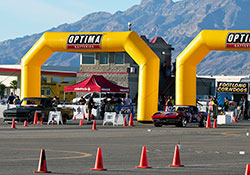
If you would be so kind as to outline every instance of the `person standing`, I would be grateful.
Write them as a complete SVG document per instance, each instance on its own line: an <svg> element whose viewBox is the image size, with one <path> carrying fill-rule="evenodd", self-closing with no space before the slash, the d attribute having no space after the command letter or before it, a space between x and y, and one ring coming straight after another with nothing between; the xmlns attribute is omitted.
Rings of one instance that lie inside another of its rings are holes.
<svg viewBox="0 0 250 175"><path fill-rule="evenodd" d="M248 120L248 113L247 115L248 107L248 102L245 96L243 96L243 112L242 110L243 114L243 119Z"/></svg>
<svg viewBox="0 0 250 175"><path fill-rule="evenodd" d="M16 97L13 102L15 105L20 104L21 101L20 100L19 96L16 96Z"/></svg>
<svg viewBox="0 0 250 175"><path fill-rule="evenodd" d="M9 98L8 96L7 104L13 104L14 103L15 95L14 97L13 92L11 92Z"/></svg>
<svg viewBox="0 0 250 175"><path fill-rule="evenodd" d="M228 111L229 107L229 101L227 97L225 97L224 107L224 111Z"/></svg>
<svg viewBox="0 0 250 175"><path fill-rule="evenodd" d="M86 111L88 115L87 116L87 120L89 124L91 121L91 116L92 108L94 107L94 103L93 99L94 97L94 93L92 93L90 97L86 103Z"/></svg>
<svg viewBox="0 0 250 175"><path fill-rule="evenodd" d="M125 100L125 105L131 105L132 104L132 100L129 96L128 94L127 97Z"/></svg>

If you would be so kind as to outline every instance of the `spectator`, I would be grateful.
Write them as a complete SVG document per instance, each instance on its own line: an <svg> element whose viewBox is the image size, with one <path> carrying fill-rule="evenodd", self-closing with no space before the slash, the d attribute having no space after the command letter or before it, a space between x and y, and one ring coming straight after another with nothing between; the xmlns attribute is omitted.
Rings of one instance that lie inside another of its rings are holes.
<svg viewBox="0 0 250 175"><path fill-rule="evenodd" d="M245 96L243 96L243 112L242 110L243 114L243 119L248 120L248 113L247 115L248 107L248 102Z"/></svg>
<svg viewBox="0 0 250 175"><path fill-rule="evenodd" d="M13 102L15 105L20 104L21 101L20 100L19 96L16 96L16 97Z"/></svg>
<svg viewBox="0 0 250 175"><path fill-rule="evenodd" d="M212 98L212 109L213 109L212 113L212 117L215 119L217 119L218 111L218 107L216 98Z"/></svg>
<svg viewBox="0 0 250 175"><path fill-rule="evenodd" d="M224 111L228 111L229 107L229 101L227 97L225 97L224 107Z"/></svg>
<svg viewBox="0 0 250 175"><path fill-rule="evenodd" d="M14 103L15 95L14 97L13 92L11 92L9 98L8 96L7 104L13 104Z"/></svg>
<svg viewBox="0 0 250 175"><path fill-rule="evenodd" d="M165 111L171 111L173 106L172 101L171 102L172 98L170 97L168 97L168 98L165 105Z"/></svg>
<svg viewBox="0 0 250 175"><path fill-rule="evenodd" d="M107 103L107 97L106 97L101 101L100 114L101 120L104 119L105 109L105 107Z"/></svg>
<svg viewBox="0 0 250 175"><path fill-rule="evenodd" d="M86 111L88 115L87 114L87 118L89 125L91 122L91 116L92 108L94 107L94 103L93 99L94 97L94 93L92 93L90 97L86 103Z"/></svg>
<svg viewBox="0 0 250 175"><path fill-rule="evenodd" d="M58 105L58 101L56 96L54 96L54 98L52 100L52 104L53 106L57 106Z"/></svg>
<svg viewBox="0 0 250 175"><path fill-rule="evenodd" d="M238 115L238 119L242 119L244 117L240 117L243 116L243 101L244 103L243 98L241 98L241 101L239 103L240 109L239 107L240 111Z"/></svg>
<svg viewBox="0 0 250 175"><path fill-rule="evenodd" d="M82 105L86 104L86 102L85 98L81 97L79 101L79 104Z"/></svg>
<svg viewBox="0 0 250 175"><path fill-rule="evenodd" d="M132 99L128 96L130 95L127 95L127 99L126 97L124 104L127 105L133 104L132 103Z"/></svg>
<svg viewBox="0 0 250 175"><path fill-rule="evenodd" d="M0 104L4 105L5 103L5 102L2 96L0 96Z"/></svg>

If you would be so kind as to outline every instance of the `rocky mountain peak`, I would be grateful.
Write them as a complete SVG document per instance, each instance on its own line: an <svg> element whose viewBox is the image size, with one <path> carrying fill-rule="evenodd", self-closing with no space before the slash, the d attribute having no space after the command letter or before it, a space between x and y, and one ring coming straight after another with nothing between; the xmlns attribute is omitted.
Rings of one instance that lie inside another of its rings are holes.
<svg viewBox="0 0 250 175"><path fill-rule="evenodd" d="M159 4L163 4L164 2L164 5L168 5L173 3L173 1L171 0L142 0L141 3L142 6L149 5L147 4L152 4L156 5Z"/></svg>
<svg viewBox="0 0 250 175"><path fill-rule="evenodd" d="M249 30L250 24L247 20L250 15L250 0L183 0L175 3L171 0L141 0L141 4L132 7L124 11L118 11L113 14L105 12L96 12L85 16L79 21L69 24L64 24L46 31L53 32L103 32L126 31L128 22L132 23L132 30L136 32L140 35L144 35L150 40L157 36L161 37L175 49L172 53L172 61L174 62L176 58L197 35L200 32L205 29L216 30ZM216 75L220 74L231 75L246 75L250 74L250 52L219 52L212 51L201 63L197 68L198 75ZM16 64L20 63L22 58L44 32L7 41L0 42L0 64ZM79 55L74 53L55 53L47 60L46 65L79 66Z"/></svg>

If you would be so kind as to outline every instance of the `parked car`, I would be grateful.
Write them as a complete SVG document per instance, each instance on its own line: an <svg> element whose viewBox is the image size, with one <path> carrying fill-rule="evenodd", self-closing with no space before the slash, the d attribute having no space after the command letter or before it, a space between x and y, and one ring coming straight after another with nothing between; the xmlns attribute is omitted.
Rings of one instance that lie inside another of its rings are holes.
<svg viewBox="0 0 250 175"><path fill-rule="evenodd" d="M201 127L203 127L205 126L205 122L207 117L207 113L205 112L200 112L196 106L191 106L177 105L173 107L171 111L167 112L168 111L160 111L154 114L152 117L153 122L155 127L160 127L163 125L175 125L178 127L185 127L188 123L197 124Z"/></svg>
<svg viewBox="0 0 250 175"><path fill-rule="evenodd" d="M19 121L22 122L26 120L29 121L33 121L35 112L37 112L39 120L42 115L44 122L48 121L49 112L52 111L61 111L63 123L67 123L65 122L73 118L73 108L65 107L57 107L52 105L52 99L50 98L44 98L40 97L42 98L24 98L21 102L21 104L13 108L7 109L3 111L3 115L5 123L6 122L11 122L14 117L15 121Z"/></svg>

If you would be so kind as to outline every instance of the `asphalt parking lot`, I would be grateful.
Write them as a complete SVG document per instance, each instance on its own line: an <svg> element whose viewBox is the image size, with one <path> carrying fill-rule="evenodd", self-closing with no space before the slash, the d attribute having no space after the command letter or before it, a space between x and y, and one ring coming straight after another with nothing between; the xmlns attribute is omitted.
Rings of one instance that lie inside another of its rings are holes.
<svg viewBox="0 0 250 175"><path fill-rule="evenodd" d="M250 128L250 121L239 121L239 123L225 126L219 126L215 129L211 128L208 129L195 126L189 126L185 128L177 128L173 126L164 126L160 128L156 128L151 124L143 124L135 122L135 127L110 126L112 125L101 126L101 121L97 121L97 130L93 132L91 125L78 126L78 121L71 122L67 125L51 126L43 125L23 127L23 124L16 124L17 129L10 129L10 125L0 122L0 174L9 175L17 174L22 175L27 175L38 169L38 162L41 148L45 149L46 153L47 169L54 174L70 174L74 175L89 174L109 174L113 175L122 174L142 174L146 175L159 174L179 174L192 175L211 174L215 175L244 174L246 166L250 161L250 137L246 134ZM178 168L171 168L167 165L172 164L175 145L179 143L181 144L180 155L181 163L185 166ZM94 168L97 150L98 146L102 148L102 152L103 164L107 171L91 171L90 168ZM140 162L142 146L146 146L147 150L148 163L151 169L139 169L135 168Z"/></svg>

